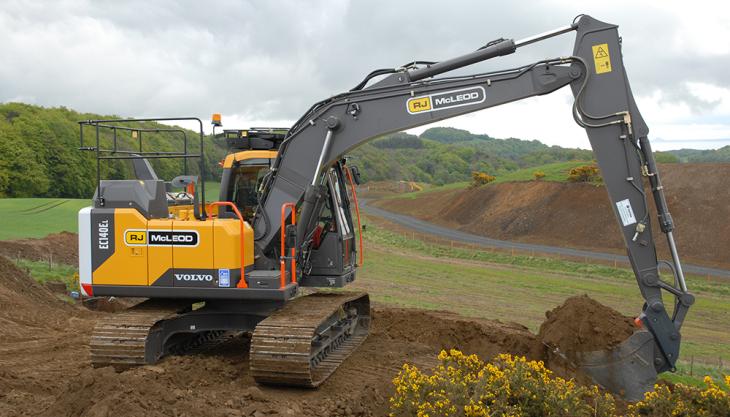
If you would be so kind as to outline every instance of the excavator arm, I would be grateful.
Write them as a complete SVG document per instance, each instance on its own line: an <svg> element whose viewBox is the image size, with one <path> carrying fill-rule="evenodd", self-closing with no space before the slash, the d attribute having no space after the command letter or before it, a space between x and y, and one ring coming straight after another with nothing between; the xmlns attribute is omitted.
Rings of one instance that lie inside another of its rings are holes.
<svg viewBox="0 0 730 417"><path fill-rule="evenodd" d="M623 372L621 377L609 375L600 380L605 384L617 386L629 393L643 390L656 373L674 369L679 353L681 325L694 298L688 291L672 235L673 224L648 138L648 129L635 103L622 61L621 40L616 27L581 14L571 25L518 41L501 39L491 42L474 52L438 63L413 63L399 69L374 71L371 76L387 75L380 81L368 86L369 77L354 89L318 102L294 124L280 148L277 160L264 187L263 198L254 221L257 251L273 260L281 226L279 214L284 203L297 202L300 212L298 216L297 245L305 247L315 224L323 194L322 175L325 169L340 160L345 153L373 138L534 96L547 94L569 85L575 98L572 110L575 121L586 130L610 198L645 305L638 319L647 331L629 341L626 354L612 360L631 364L632 369L642 368L641 372ZM573 55L540 61L520 67L497 72L435 77L462 67L514 52L521 47L571 31L577 32ZM670 284L661 279L647 200L649 192L654 197L660 229L666 236L672 257L671 267L674 282ZM672 293L675 299L671 317L662 299L662 290ZM598 364L594 375L612 373Z"/></svg>

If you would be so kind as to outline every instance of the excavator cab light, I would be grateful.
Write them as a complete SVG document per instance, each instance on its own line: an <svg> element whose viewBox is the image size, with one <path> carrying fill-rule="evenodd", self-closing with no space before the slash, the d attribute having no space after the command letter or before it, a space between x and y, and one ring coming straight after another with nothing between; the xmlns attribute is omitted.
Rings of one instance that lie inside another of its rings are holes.
<svg viewBox="0 0 730 417"><path fill-rule="evenodd" d="M217 113L214 113L212 116L211 123L212 125L220 127L221 125L222 127L222 121L221 114Z"/></svg>

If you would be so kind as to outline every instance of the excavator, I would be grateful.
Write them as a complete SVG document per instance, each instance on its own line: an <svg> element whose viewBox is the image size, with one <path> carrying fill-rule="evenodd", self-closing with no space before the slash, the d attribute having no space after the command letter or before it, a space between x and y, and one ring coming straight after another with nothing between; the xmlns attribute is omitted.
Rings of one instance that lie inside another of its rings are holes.
<svg viewBox="0 0 730 417"><path fill-rule="evenodd" d="M310 387L321 385L367 336L371 320L368 294L304 288L340 288L354 281L362 254L352 213L358 172L344 157L349 151L373 138L570 87L574 98L571 110L574 121L586 131L610 199L644 303L636 319L637 332L615 348L583 354L575 365L602 387L635 400L651 389L658 373L675 370L679 354L681 326L694 299L687 287L673 235L674 226L648 137L648 129L633 98L622 59L622 42L617 26L581 14L569 25L519 40L499 38L461 56L436 62L414 61L399 67L374 70L352 89L315 103L288 129L259 128L224 132L232 152L224 159L219 201L206 202L203 122L197 118L88 120L80 122L81 148L96 154L97 186L92 206L79 210L79 281L83 296L141 297L147 299L126 311L99 321L91 337L91 358L93 365L124 367L153 363L168 355L193 351L233 334L250 333L250 372L258 383ZM467 73L461 68L514 53L520 48L575 31L573 53L499 71ZM184 151L152 151L142 146L142 136L155 132L180 133L181 129L150 127L149 120L168 122L193 121L199 129L199 146L190 146L183 131ZM137 179L102 179L98 167L103 161L132 159ZM147 159L176 158L184 161L185 174L167 182L158 178ZM648 202L649 192L654 200L658 226L665 236L672 260L658 260ZM139 139L139 150L120 150L116 142L117 132L130 131ZM199 176L187 175L188 159L197 160ZM100 135L104 130L114 132L114 147ZM94 130L96 143L87 145L83 134ZM663 302L663 291L674 297L670 308ZM660 272L672 274L670 279L662 279ZM220 126L219 115L212 124Z"/></svg>

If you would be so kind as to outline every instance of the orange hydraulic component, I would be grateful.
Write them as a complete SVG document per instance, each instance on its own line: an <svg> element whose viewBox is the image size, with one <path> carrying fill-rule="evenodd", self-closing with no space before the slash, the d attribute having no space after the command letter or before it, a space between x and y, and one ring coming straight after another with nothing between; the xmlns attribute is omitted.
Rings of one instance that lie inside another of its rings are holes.
<svg viewBox="0 0 730 417"><path fill-rule="evenodd" d="M245 278L244 253L245 242L244 229L244 220L240 212L233 202L222 201L208 203L210 207L215 206L230 206L238 218L240 222L240 253L241 263L240 274L241 276L236 288L248 288Z"/></svg>
<svg viewBox="0 0 730 417"><path fill-rule="evenodd" d="M291 202L282 204L281 213L281 224L280 243L281 247L280 252L280 269L281 273L280 280L280 288L283 290L286 284L285 279L285 246L286 230L285 232L286 209L290 207L291 208L292 224L296 225L296 204ZM295 247L291 247L291 265L292 283L297 283L296 270L296 251Z"/></svg>
<svg viewBox="0 0 730 417"><path fill-rule="evenodd" d="M344 170L351 186L353 197L353 201L355 205L356 214L358 223L359 249L359 265L357 266L362 266L364 261L363 252L363 246L362 231L360 215L355 186L349 167Z"/></svg>

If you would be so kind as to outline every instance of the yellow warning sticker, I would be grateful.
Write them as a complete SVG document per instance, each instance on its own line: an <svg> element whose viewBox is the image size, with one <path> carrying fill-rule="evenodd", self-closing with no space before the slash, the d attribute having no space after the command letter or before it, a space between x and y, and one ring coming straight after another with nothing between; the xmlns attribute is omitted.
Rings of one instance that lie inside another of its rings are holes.
<svg viewBox="0 0 730 417"><path fill-rule="evenodd" d="M604 44L594 45L592 46L592 50L594 59L595 67L596 74L600 74L604 73L611 72L612 68L611 67L610 56L608 46L605 42Z"/></svg>

